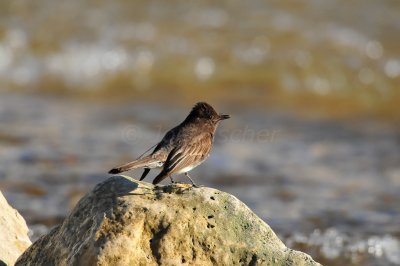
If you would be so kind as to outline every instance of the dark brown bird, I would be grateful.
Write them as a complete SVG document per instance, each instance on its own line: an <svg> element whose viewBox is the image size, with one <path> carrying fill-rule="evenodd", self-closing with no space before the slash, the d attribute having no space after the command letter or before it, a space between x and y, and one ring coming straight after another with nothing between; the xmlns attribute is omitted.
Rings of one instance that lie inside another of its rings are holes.
<svg viewBox="0 0 400 266"><path fill-rule="evenodd" d="M203 162L209 156L213 143L214 135L219 122L230 117L229 115L218 114L211 105L204 102L199 102L193 108L184 121L180 124L166 133L162 140L158 143L153 152L149 155L115 168L109 171L110 174L116 174L138 168L145 168L140 180L143 180L150 171L150 169L163 167L161 171L153 180L153 184L157 184L167 177L170 177L172 183L174 183L171 175L184 173L190 180L194 187L198 187L187 173Z"/></svg>

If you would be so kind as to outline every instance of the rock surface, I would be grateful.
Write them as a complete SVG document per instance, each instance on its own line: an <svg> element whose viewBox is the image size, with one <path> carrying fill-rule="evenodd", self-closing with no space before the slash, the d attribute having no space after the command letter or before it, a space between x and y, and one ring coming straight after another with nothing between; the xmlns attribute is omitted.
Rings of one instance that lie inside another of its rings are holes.
<svg viewBox="0 0 400 266"><path fill-rule="evenodd" d="M318 265L309 255L289 249L280 241L270 227L259 218L245 205L232 195L210 188L193 188L189 185L179 184L164 186L157 186L137 181L125 176L114 176L95 187L93 191L80 200L76 207L63 223L38 240L19 258L16 265Z"/></svg>
<svg viewBox="0 0 400 266"><path fill-rule="evenodd" d="M6 200L0 191L0 265L13 265L17 259L31 244L31 242L28 236L28 232L29 230L24 219L18 212L18 211L11 207Z"/></svg>

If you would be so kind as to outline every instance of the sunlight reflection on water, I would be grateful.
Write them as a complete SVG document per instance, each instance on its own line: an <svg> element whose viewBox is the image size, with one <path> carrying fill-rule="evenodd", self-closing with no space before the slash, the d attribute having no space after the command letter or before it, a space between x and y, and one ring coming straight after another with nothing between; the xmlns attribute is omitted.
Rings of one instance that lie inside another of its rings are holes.
<svg viewBox="0 0 400 266"><path fill-rule="evenodd" d="M351 2L340 0L326 2L314 1L298 1L294 3L252 1L245 4L227 1L198 4L176 1L175 5L169 5L161 1L151 3L123 1L115 3L100 1L95 9L86 2L72 0L61 5L43 0L37 6L24 1L3 3L5 10L13 11L1 15L2 20L0 40L0 90L13 88L50 91L69 90L76 91L109 89L123 97L128 91L159 90L165 87L175 87L179 91L190 94L207 81L206 85L227 93L245 87L248 91L262 89L265 94L275 92L282 100L296 92L307 92L323 97L318 100L323 101L333 96L346 96L347 101L357 103L367 112L373 105L393 113L395 99L399 98L400 70L399 49L396 44L399 40L397 19L400 15L400 7L398 2L355 1ZM259 101L269 102L263 97L257 97ZM297 95L298 102L303 98Z"/></svg>

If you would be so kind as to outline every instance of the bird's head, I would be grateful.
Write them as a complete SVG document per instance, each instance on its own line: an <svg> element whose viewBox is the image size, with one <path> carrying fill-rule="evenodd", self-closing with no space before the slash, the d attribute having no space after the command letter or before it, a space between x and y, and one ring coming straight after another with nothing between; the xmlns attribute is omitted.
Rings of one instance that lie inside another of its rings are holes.
<svg viewBox="0 0 400 266"><path fill-rule="evenodd" d="M207 103L203 102L199 102L197 103L196 103L189 115L188 119L206 120L204 121L210 122L216 125L219 121L224 120L230 118L230 115L218 114L212 106Z"/></svg>

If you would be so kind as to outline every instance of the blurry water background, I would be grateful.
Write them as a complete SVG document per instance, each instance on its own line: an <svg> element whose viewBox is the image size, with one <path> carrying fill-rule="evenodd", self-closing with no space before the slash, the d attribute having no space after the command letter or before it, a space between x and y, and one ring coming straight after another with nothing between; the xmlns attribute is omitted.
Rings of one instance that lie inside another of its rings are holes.
<svg viewBox="0 0 400 266"><path fill-rule="evenodd" d="M232 118L222 123L217 135L214 151L206 163L194 170L192 175L199 183L232 193L242 200L270 225L288 246L305 251L322 263L330 265L400 265L400 2L393 0L377 1L373 0L221 1L89 1L12 0L0 2L0 188L12 206L18 209L27 220L34 240L63 220L79 199L97 183L105 179L109 168L135 158L159 140L167 130L183 120L194 103L199 100L210 102L218 111L231 114ZM129 175L137 177L141 171L131 171Z"/></svg>

